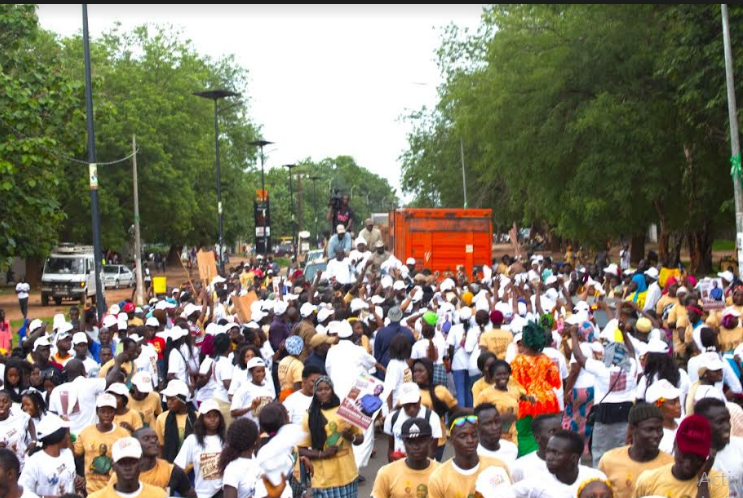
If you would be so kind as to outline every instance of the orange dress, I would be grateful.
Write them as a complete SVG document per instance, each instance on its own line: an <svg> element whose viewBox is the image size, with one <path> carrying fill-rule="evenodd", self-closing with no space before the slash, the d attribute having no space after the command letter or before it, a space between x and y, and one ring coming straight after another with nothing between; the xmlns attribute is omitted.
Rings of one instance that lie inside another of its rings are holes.
<svg viewBox="0 0 743 498"><path fill-rule="evenodd" d="M524 388L529 396L533 396L537 402L533 404L527 401L519 401L519 418L530 416L535 417L542 414L560 413L558 401L553 388L559 388L560 384L559 370L549 357L544 354L534 356L523 354L518 354L511 364L512 372L511 377Z"/></svg>

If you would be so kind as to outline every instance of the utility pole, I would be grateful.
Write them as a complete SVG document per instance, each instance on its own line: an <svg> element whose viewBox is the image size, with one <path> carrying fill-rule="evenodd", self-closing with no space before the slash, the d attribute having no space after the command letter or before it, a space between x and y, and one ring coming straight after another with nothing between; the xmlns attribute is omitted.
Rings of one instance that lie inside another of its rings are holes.
<svg viewBox="0 0 743 498"><path fill-rule="evenodd" d="M734 191L736 222L736 244L738 263L738 272L743 271L743 193L741 189L741 178L742 174L738 124L737 119L737 108L734 83L732 51L730 37L727 4L721 4L721 9L723 29L724 49L729 117L729 122L731 142L731 173L734 185Z"/></svg>
<svg viewBox="0 0 743 498"><path fill-rule="evenodd" d="M302 185L302 173L297 175L297 196L298 200L297 233L301 232L303 228L303 208ZM298 244L302 243L298 240Z"/></svg>
<svg viewBox="0 0 743 498"><path fill-rule="evenodd" d="M95 144L93 107L91 73L91 68L87 10L87 4L83 4L83 36L86 113L89 160L89 177L91 201L92 229L94 252L94 264L96 288L96 304L98 319L102 319L107 307L105 300L101 278L102 270L102 253L100 233L100 219L98 189L98 179Z"/></svg>
<svg viewBox="0 0 743 498"><path fill-rule="evenodd" d="M133 185L134 207L134 226L135 248L136 280L136 304L140 306L144 305L143 288L143 278L141 253L142 253L140 233L140 221L138 199L138 183L137 170L136 137L134 134L132 139L133 161Z"/></svg>
<svg viewBox="0 0 743 498"><path fill-rule="evenodd" d="M460 147L461 163L463 183L463 192L464 208L468 207L467 195L467 191L465 171L464 155L463 148L463 140L464 139L460 138Z"/></svg>

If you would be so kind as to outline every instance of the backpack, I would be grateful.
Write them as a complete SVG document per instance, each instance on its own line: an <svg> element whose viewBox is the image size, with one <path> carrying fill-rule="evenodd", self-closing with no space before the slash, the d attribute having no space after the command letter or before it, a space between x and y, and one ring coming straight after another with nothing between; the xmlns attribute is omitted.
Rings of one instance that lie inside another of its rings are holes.
<svg viewBox="0 0 743 498"><path fill-rule="evenodd" d="M399 417L400 413L402 409L401 408L394 411L392 415L391 421L390 430L394 431L395 424ZM431 410L427 407L423 406L424 411L423 420L429 421L431 413Z"/></svg>

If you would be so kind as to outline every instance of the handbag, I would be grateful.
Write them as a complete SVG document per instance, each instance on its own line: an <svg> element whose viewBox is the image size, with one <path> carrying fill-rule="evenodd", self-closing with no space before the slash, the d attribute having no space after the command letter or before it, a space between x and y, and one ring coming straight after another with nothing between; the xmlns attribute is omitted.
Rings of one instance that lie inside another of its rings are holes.
<svg viewBox="0 0 743 498"><path fill-rule="evenodd" d="M588 414L586 418L586 426L593 427L595 423L596 413L596 409L606 398L614 389L621 376L623 369L620 369L619 375L617 375L609 390L602 398L599 402L594 404Z"/></svg>

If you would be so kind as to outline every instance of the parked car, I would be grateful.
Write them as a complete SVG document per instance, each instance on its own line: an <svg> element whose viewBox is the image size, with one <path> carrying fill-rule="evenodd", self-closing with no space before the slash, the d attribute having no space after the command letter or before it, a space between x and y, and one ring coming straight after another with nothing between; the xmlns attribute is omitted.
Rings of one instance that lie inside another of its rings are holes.
<svg viewBox="0 0 743 498"><path fill-rule="evenodd" d="M289 256L293 254L293 245L289 242L282 242L275 247L274 252L274 256L280 257Z"/></svg>
<svg viewBox="0 0 743 498"><path fill-rule="evenodd" d="M324 272L327 268L327 262L323 261L319 261L321 262L317 262L311 263L306 265L304 272L305 280L309 282L313 281L317 272L320 271Z"/></svg>
<svg viewBox="0 0 743 498"><path fill-rule="evenodd" d="M107 288L112 287L117 289L121 287L131 287L134 285L135 279L133 272L125 265L103 265L103 285Z"/></svg>
<svg viewBox="0 0 743 498"><path fill-rule="evenodd" d="M324 252L322 248L317 250L312 250L307 252L306 257L306 264L308 265L317 262L325 261Z"/></svg>

